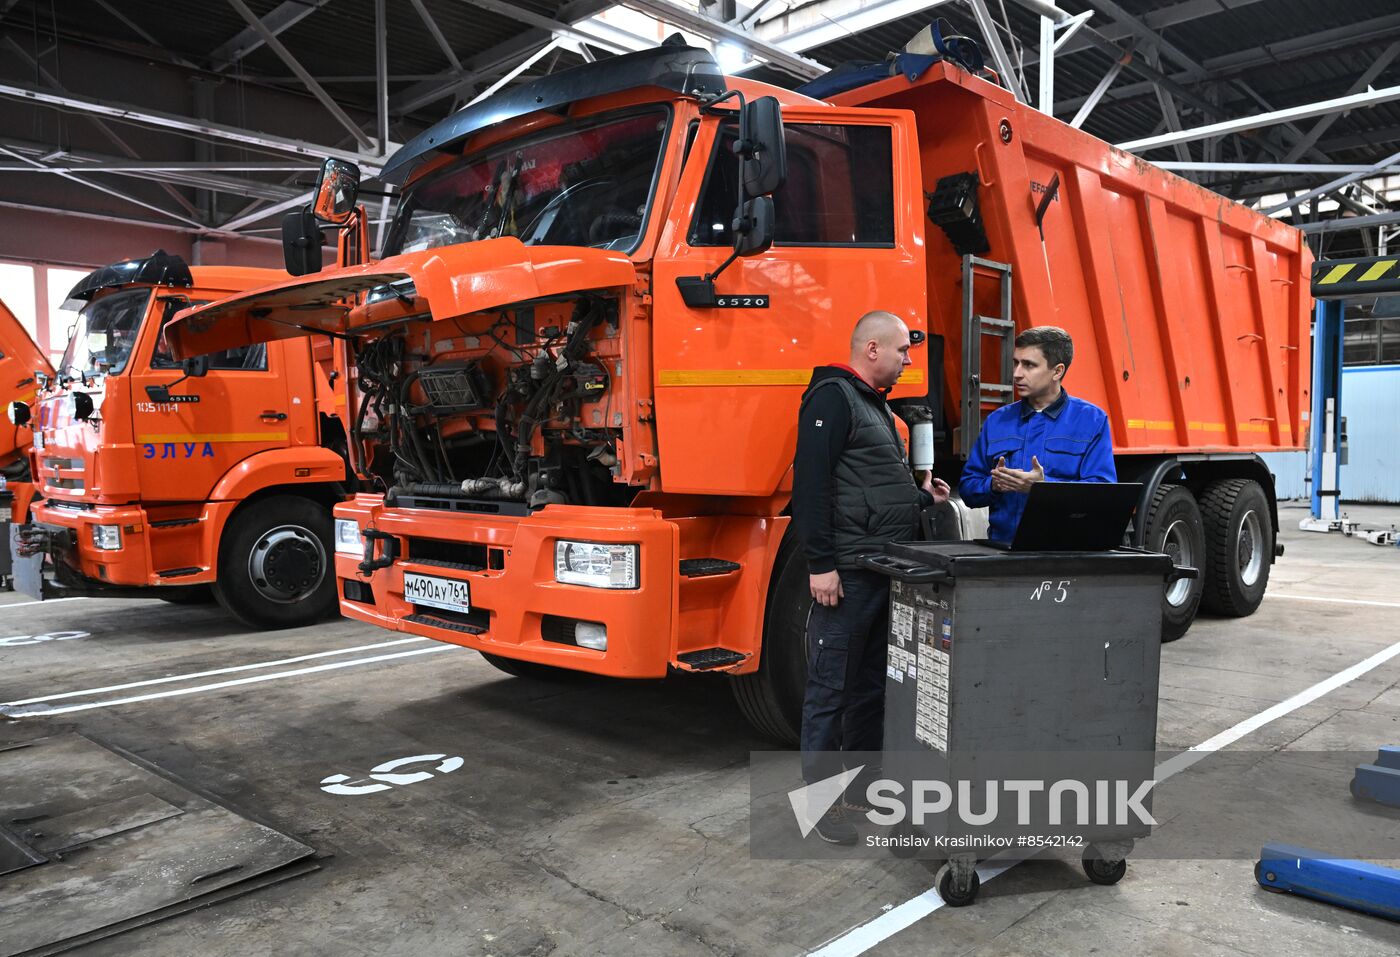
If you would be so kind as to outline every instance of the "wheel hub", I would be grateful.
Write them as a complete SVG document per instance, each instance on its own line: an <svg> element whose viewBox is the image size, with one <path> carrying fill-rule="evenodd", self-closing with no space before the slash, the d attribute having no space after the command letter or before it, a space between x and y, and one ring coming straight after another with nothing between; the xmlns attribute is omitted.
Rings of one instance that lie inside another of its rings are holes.
<svg viewBox="0 0 1400 957"><path fill-rule="evenodd" d="M320 542L314 534L301 526L285 525L267 531L255 544L249 558L249 574L253 585L262 596L274 602L286 604L302 600L316 590L326 574L326 556Z"/></svg>
<svg viewBox="0 0 1400 957"><path fill-rule="evenodd" d="M1184 521L1176 520L1168 527L1164 535L1162 549L1171 559L1174 565L1195 566L1194 555L1188 527ZM1167 602L1173 606L1181 606L1189 599L1193 585L1193 580L1181 578L1167 586L1165 594Z"/></svg>
<svg viewBox="0 0 1400 957"><path fill-rule="evenodd" d="M1264 539L1261 522L1257 511L1249 510L1242 518L1237 543L1237 566L1241 582L1248 587L1257 583L1262 572L1264 563L1263 550Z"/></svg>

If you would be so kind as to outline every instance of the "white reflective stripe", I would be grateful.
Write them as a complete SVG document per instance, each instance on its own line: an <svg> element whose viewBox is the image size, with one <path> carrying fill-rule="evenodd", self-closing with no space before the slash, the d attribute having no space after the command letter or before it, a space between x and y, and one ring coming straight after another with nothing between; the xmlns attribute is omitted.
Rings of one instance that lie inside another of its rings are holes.
<svg viewBox="0 0 1400 957"><path fill-rule="evenodd" d="M143 701L205 692L236 686L332 670L399 658L440 652L456 649L455 645L439 644L432 647L310 667L288 671L259 675L187 688L182 688L142 695L40 710L3 712L11 718L42 717L107 707Z"/></svg>
<svg viewBox="0 0 1400 957"><path fill-rule="evenodd" d="M309 654L295 657L159 678L6 702L0 702L0 706L13 706L78 697L153 685L290 664L325 657L347 654L407 643L432 640L422 637L411 637L395 640Z"/></svg>
<svg viewBox="0 0 1400 957"><path fill-rule="evenodd" d="M86 600L87 596L75 596L73 597L55 598L49 599L19 602L4 604L0 604L0 609L22 607L43 604L50 604L69 601Z"/></svg>

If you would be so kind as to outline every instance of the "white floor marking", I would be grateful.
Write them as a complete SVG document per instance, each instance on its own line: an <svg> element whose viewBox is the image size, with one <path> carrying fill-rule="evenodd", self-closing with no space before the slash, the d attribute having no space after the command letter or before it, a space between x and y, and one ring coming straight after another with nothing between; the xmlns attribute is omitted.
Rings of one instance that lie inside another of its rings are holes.
<svg viewBox="0 0 1400 957"><path fill-rule="evenodd" d="M11 718L44 717L144 701L211 691L230 687L304 675L388 660L452 650L459 646L448 644L437 644L431 647L326 664L280 672L258 675L186 688L182 688L129 697L37 710L0 712Z"/></svg>
<svg viewBox="0 0 1400 957"><path fill-rule="evenodd" d="M1281 598L1291 600L1346 604L1379 607L1400 608L1400 603L1355 599L1336 598L1319 596L1294 595L1278 593L1268 593L1267 598Z"/></svg>
<svg viewBox="0 0 1400 957"><path fill-rule="evenodd" d="M410 637L401 639L315 653L294 657L158 678L5 702L0 702L0 706L14 706L79 697L154 685L208 677L218 675L298 663L304 661L397 645L432 640L421 637Z"/></svg>
<svg viewBox="0 0 1400 957"><path fill-rule="evenodd" d="M56 598L41 600L18 602L14 603L0 604L0 609L4 609L28 606L42 604L50 604L68 601L86 600L87 596L73 596L75 597Z"/></svg>
<svg viewBox="0 0 1400 957"><path fill-rule="evenodd" d="M1299 709L1399 656L1400 641L1374 655L1235 725L1157 766L1156 781L1161 782L1193 765L1212 753L1242 738L1275 720ZM858 925L810 953L808 957L856 957L945 905L933 888L922 894L885 912L867 923ZM999 860L995 857L979 864L977 872L983 884L1014 866L1019 860Z"/></svg>

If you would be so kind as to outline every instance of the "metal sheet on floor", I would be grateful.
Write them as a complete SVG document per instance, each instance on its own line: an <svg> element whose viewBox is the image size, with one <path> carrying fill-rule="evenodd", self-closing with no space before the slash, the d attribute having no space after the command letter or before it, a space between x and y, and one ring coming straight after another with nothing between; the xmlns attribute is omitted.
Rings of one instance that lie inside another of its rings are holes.
<svg viewBox="0 0 1400 957"><path fill-rule="evenodd" d="M250 819L176 781L135 757L74 732L0 747L0 825L34 862L0 876L0 898L5 901L0 930L0 957L50 954L315 869L313 849L271 828Z"/></svg>

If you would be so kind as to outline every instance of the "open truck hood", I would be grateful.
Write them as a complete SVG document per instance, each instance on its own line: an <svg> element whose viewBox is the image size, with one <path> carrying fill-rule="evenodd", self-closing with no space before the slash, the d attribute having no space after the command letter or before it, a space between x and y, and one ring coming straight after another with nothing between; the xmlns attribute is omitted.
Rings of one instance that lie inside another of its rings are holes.
<svg viewBox="0 0 1400 957"><path fill-rule="evenodd" d="M168 341L177 357L182 358L251 344L320 333L355 333L380 324L384 318L354 303L359 293L405 279L413 283L413 310L399 309L401 319L411 312L439 321L517 302L587 290L630 286L637 277L631 259L619 253L572 246L526 246L511 236L399 255L361 266L349 267L267 286L177 314L167 328Z"/></svg>

